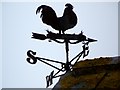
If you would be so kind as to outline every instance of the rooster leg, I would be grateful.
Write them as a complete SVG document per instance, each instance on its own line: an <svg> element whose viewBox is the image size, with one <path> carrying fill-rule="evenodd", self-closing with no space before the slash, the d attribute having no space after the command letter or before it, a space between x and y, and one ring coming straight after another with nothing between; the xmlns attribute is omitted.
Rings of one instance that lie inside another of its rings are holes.
<svg viewBox="0 0 120 90"><path fill-rule="evenodd" d="M66 31L62 30L62 33L65 34L64 32Z"/></svg>
<svg viewBox="0 0 120 90"><path fill-rule="evenodd" d="M59 34L61 34L61 30L59 30Z"/></svg>

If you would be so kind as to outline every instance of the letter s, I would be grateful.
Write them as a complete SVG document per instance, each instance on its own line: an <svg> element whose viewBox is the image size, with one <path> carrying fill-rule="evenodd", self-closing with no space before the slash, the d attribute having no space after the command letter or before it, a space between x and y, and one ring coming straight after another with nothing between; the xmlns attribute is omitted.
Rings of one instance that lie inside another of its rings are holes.
<svg viewBox="0 0 120 90"><path fill-rule="evenodd" d="M36 55L36 52L31 51L33 50L28 50L27 54L28 58L26 59L28 63L32 64L36 64L37 60L37 58L33 55ZM32 63L31 61L32 59Z"/></svg>

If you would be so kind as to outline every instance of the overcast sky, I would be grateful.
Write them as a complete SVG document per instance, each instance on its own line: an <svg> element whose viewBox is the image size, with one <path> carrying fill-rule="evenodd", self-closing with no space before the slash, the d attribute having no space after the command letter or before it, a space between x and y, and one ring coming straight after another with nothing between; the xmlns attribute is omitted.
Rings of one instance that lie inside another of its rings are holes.
<svg viewBox="0 0 120 90"><path fill-rule="evenodd" d="M2 56L3 73L2 71L3 78L2 82L3 86L1 87L6 88L44 88L46 87L46 83L45 78L47 74L48 76L53 69L54 71L54 69L40 62L34 65L31 65L25 61L27 57L26 52L30 49L37 52L37 56L43 57L60 61L65 62L65 53L64 44L59 44L53 41L52 42L48 42L48 40L42 41L31 39L32 32L35 32L45 34L47 29L53 31L53 32L57 32L57 31L46 25L42 23L41 19L35 13L37 7L44 4L49 5L54 9L57 14L57 16L62 16L65 6L66 2L49 2L40 3L42 2L34 3L27 3L29 2L17 3L13 2L13 3L8 2L6 3L2 3L2 43L3 47ZM99 42L92 43L88 46L90 46L90 51L89 55L85 58L81 58L81 60L87 59L90 58L108 57L118 56L118 4L114 2L106 2L101 3L89 2L81 2L83 3L78 2L70 3L74 6L74 10L77 15L78 19L78 23L77 24L74 28L67 31L65 32L68 33L79 33L83 31L85 35L91 38L97 39L98 41ZM78 45L70 45L70 59L72 59L75 55L81 51L81 44L76 44ZM54 83L56 83L58 79L54 79ZM51 87L55 85L53 83L53 85Z"/></svg>

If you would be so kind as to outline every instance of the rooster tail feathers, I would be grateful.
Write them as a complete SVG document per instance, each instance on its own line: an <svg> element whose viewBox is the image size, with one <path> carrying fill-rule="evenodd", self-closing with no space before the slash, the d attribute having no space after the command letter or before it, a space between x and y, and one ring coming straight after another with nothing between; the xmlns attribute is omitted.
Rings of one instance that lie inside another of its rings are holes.
<svg viewBox="0 0 120 90"><path fill-rule="evenodd" d="M40 13L40 11L42 7L40 6L39 6L36 11L36 14Z"/></svg>
<svg viewBox="0 0 120 90"><path fill-rule="evenodd" d="M40 13L41 10L41 16L53 18L53 17L57 18L57 16L54 10L49 6L45 5L42 5L38 7L36 11L36 14Z"/></svg>
<svg viewBox="0 0 120 90"><path fill-rule="evenodd" d="M45 5L42 5L38 7L36 11L36 15L38 12L39 14L41 10L41 13L40 18L42 18L43 23L44 23L53 27L53 25L56 25L57 23L57 16L54 10L49 6Z"/></svg>
<svg viewBox="0 0 120 90"><path fill-rule="evenodd" d="M42 5L38 7L36 11L36 14L40 13L40 10L44 8L46 5Z"/></svg>

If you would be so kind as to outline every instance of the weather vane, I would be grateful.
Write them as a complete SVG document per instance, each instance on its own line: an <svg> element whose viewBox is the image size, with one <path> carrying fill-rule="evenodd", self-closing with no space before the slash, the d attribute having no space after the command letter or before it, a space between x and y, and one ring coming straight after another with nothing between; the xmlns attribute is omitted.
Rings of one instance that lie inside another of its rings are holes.
<svg viewBox="0 0 120 90"><path fill-rule="evenodd" d="M36 56L36 52L32 51L33 50L28 50L27 53L28 58L26 59L28 63L32 64L36 64L38 60L58 70L57 72L54 72L54 70L49 74L51 75L46 76L47 86L48 87L53 84L53 78L56 78L63 75L67 72L72 70L74 64L77 63L81 56L86 57L89 53L89 43L97 41L97 40L89 38L84 35L82 31L78 34L65 34L65 31L69 29L74 27L77 23L77 17L75 13L73 11L73 6L71 4L67 3L62 17L57 17L56 13L55 12L50 6L44 5L39 6L36 11L36 14L40 12L41 11L40 19L41 17L43 22L44 23L48 25L49 25L56 30L60 31L58 32L60 33L54 33L50 31L47 30L47 34L46 35L32 32L32 37L33 39L44 40L48 39L56 42L61 44L65 44L66 56L66 62L62 62L54 60L43 58ZM82 45L83 50L76 55L73 59L69 60L69 44L76 44L81 43L82 41L83 47ZM47 62L53 62L61 65L61 67L60 68L56 66L49 63ZM63 74L59 75L60 72L66 72ZM74 63L71 62L75 61L74 62Z"/></svg>

